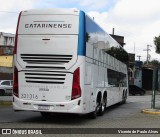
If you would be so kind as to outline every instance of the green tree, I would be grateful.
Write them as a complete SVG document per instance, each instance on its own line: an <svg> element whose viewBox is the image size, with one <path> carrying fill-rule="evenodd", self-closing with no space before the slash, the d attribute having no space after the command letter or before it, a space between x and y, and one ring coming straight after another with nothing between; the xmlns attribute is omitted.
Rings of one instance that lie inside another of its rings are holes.
<svg viewBox="0 0 160 137"><path fill-rule="evenodd" d="M160 62L157 60L151 60L153 61L149 61L148 64L154 66L152 67L160 68ZM148 63L145 61L144 64L145 65Z"/></svg>
<svg viewBox="0 0 160 137"><path fill-rule="evenodd" d="M154 67L160 67L160 62L157 60L152 60L151 63Z"/></svg>
<svg viewBox="0 0 160 137"><path fill-rule="evenodd" d="M158 37L154 37L154 43L156 47L156 53L160 54L160 34Z"/></svg>

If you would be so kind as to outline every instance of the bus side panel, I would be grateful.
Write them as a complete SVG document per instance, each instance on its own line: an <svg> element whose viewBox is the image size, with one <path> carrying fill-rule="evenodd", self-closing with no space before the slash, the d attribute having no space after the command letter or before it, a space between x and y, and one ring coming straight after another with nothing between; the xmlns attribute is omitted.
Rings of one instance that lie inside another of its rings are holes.
<svg viewBox="0 0 160 137"><path fill-rule="evenodd" d="M97 89L98 75L98 60L96 63L93 56L98 56L95 54L93 54L94 50L93 45L89 43L87 43L86 46L86 60L85 65L86 63L85 74L85 92L87 92L88 96L88 101L89 107L88 105L89 112L91 112L95 110L96 102Z"/></svg>
<svg viewBox="0 0 160 137"><path fill-rule="evenodd" d="M97 96L97 93L100 92L102 96L105 91L107 92L107 106L109 106L117 103L121 101L123 96L123 91L126 91L127 85L126 86L122 85L119 77L119 73L124 75L128 72L127 71L126 64L125 64L121 62L125 62L127 58L125 50L123 50L121 46L100 27L90 18L86 15L86 42L87 40L86 49L86 55L88 68L86 68L86 73L90 73L89 72L88 70L90 66L92 66L91 71L91 78L85 78L87 79L91 79L91 84L90 90L92 94L93 91L93 103L91 98L90 100L90 110L93 111L92 108L94 108L95 104ZM112 70L114 73L115 71L114 76L108 76L108 71L106 76L105 74L108 69ZM120 69L119 63L122 64L122 69ZM110 81L109 79L104 77L110 77ZM122 80L127 82L127 77L126 80ZM124 55L124 59L123 57L122 55ZM94 86L92 86L93 83Z"/></svg>

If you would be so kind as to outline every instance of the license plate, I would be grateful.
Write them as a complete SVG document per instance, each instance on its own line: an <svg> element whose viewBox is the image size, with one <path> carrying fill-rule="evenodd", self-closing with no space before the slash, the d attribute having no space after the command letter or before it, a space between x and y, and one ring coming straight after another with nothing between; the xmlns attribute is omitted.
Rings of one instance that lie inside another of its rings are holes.
<svg viewBox="0 0 160 137"><path fill-rule="evenodd" d="M46 105L39 105L38 108L38 110L49 110L50 108L50 106Z"/></svg>

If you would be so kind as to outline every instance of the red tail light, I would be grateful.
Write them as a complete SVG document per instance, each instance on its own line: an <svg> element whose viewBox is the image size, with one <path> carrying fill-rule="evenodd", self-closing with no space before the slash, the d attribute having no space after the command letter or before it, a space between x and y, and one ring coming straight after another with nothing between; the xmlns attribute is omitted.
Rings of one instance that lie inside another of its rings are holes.
<svg viewBox="0 0 160 137"><path fill-rule="evenodd" d="M20 19L22 12L20 12L18 19L18 21L16 31L15 41L14 50L14 54L18 53L17 52L17 48L18 36L18 31L20 20Z"/></svg>
<svg viewBox="0 0 160 137"><path fill-rule="evenodd" d="M81 97L81 93L80 82L80 68L77 68L74 73L73 75L73 79L72 90L72 95L71 99L73 100L77 98Z"/></svg>
<svg viewBox="0 0 160 137"><path fill-rule="evenodd" d="M19 97L18 90L18 71L16 67L14 67L14 74L13 87L13 94L18 97Z"/></svg>

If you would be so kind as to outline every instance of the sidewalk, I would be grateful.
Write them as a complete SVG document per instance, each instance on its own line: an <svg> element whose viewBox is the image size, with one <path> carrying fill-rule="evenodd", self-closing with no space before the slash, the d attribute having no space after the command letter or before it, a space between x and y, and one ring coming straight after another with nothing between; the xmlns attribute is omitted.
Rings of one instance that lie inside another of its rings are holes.
<svg viewBox="0 0 160 137"><path fill-rule="evenodd" d="M140 112L147 114L158 115L160 115L160 109L158 108L154 108L156 109L144 109Z"/></svg>
<svg viewBox="0 0 160 137"><path fill-rule="evenodd" d="M152 95L152 92L154 91L150 90L146 90L145 96L146 95ZM157 95L160 95L160 91L155 91L156 96Z"/></svg>
<svg viewBox="0 0 160 137"><path fill-rule="evenodd" d="M160 100L160 96L159 98L160 92L159 91L155 91L155 105L155 109L147 108L145 110L145 108L142 110L141 111L142 113L147 114L156 115L160 115L160 106L157 106L156 102L159 102ZM152 92L154 91L146 91L146 94L144 95L148 95L152 96Z"/></svg>

